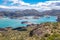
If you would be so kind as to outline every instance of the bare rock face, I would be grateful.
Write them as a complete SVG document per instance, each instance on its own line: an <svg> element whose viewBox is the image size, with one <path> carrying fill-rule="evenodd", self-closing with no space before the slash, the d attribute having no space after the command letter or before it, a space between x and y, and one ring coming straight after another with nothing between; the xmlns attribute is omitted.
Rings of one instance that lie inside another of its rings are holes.
<svg viewBox="0 0 60 40"><path fill-rule="evenodd" d="M45 36L49 35L51 33L51 29L47 26L41 25L38 27L39 26L35 27L32 31L31 29L29 36L37 35L40 36ZM48 35L46 35L46 34L47 34Z"/></svg>

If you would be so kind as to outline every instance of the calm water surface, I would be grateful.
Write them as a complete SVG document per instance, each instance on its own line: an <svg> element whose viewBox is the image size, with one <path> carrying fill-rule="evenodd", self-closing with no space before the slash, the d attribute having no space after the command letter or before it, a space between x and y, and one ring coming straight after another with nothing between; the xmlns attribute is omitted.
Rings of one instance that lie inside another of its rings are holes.
<svg viewBox="0 0 60 40"><path fill-rule="evenodd" d="M13 28L25 26L28 24L21 24L21 22L26 21L36 24L38 24L46 22L58 22L56 21L57 17L55 16L49 16L49 18L47 17L39 17L39 19L32 19L32 16L30 19L30 16L28 17L29 19L20 19L22 20L16 19L5 18L1 18L0 21L0 28L11 27Z"/></svg>

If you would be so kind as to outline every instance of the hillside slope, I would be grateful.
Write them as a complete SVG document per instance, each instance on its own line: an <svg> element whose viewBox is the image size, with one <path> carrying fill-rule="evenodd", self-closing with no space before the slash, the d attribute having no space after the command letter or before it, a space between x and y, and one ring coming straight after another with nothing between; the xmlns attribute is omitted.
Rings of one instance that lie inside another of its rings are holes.
<svg viewBox="0 0 60 40"><path fill-rule="evenodd" d="M31 25L26 27L27 30L26 31L22 31L20 30L21 31L10 29L9 29L6 31L4 31L0 30L0 40L60 40L60 23L58 22L54 23L45 23L37 25ZM5 30L6 30L6 29L5 28Z"/></svg>

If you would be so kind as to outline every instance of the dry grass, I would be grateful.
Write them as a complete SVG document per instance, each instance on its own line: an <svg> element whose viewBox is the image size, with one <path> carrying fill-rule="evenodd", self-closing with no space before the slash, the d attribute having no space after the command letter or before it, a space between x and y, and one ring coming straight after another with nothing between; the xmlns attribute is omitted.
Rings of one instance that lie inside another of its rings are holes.
<svg viewBox="0 0 60 40"><path fill-rule="evenodd" d="M34 27L27 27L27 31L23 31L11 30L0 32L0 40L60 40L60 22L55 22L57 23L42 23L45 24L41 26L43 26L42 29L44 31L43 29L47 28L49 29L47 30L52 29L50 30L51 32L52 33L46 32L48 33L42 36L43 37L36 35L36 34L31 37L29 37L29 35L30 31L34 29ZM49 35L48 36L48 34L49 34Z"/></svg>

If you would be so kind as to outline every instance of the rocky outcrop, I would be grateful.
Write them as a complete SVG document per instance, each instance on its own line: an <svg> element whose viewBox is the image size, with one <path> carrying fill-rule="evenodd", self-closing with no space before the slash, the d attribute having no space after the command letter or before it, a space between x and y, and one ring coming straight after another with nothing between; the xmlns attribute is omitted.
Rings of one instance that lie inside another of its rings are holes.
<svg viewBox="0 0 60 40"><path fill-rule="evenodd" d="M41 24L37 25L36 27L30 31L29 35L30 37L34 35L43 36L47 34L50 34L51 32L51 30L47 25Z"/></svg>

